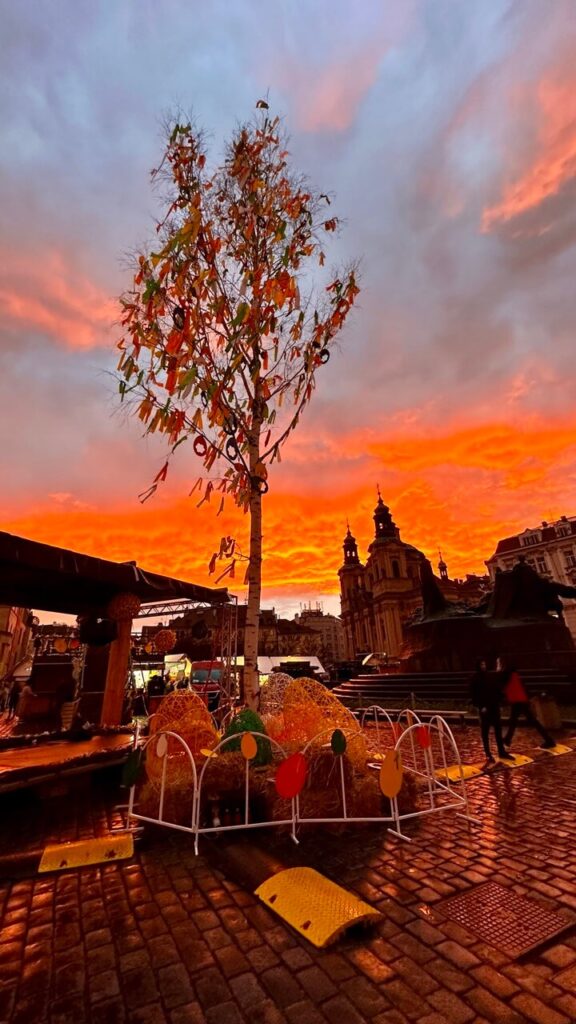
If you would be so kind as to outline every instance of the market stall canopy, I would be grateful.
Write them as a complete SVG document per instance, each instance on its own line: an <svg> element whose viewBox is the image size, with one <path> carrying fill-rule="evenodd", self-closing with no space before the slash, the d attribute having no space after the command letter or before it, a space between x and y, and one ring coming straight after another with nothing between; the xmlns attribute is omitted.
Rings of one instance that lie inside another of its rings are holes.
<svg viewBox="0 0 576 1024"><path fill-rule="evenodd" d="M142 603L185 599L219 606L231 600L226 588L212 589L141 569L135 562L114 562L0 532L0 604L71 614L89 614L104 615L108 602L119 593L131 593L139 597Z"/></svg>

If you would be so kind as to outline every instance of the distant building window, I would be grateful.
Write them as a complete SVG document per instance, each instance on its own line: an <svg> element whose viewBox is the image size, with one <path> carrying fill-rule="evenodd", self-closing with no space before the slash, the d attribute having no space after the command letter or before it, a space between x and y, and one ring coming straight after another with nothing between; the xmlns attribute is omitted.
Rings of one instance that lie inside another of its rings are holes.
<svg viewBox="0 0 576 1024"><path fill-rule="evenodd" d="M556 532L558 537L563 537L571 535L571 530L570 526L566 525L561 526L557 527Z"/></svg>
<svg viewBox="0 0 576 1024"><path fill-rule="evenodd" d="M394 559L393 561L392 559L392 574L394 578L400 578L400 567L398 561Z"/></svg>
<svg viewBox="0 0 576 1024"><path fill-rule="evenodd" d="M536 560L537 571L542 574L546 574L548 571L548 567L545 558L539 556Z"/></svg>
<svg viewBox="0 0 576 1024"><path fill-rule="evenodd" d="M540 543L541 539L540 534L537 533L535 534L528 535L521 538L522 544L525 546L535 545Z"/></svg>
<svg viewBox="0 0 576 1024"><path fill-rule="evenodd" d="M576 556L571 552L565 552L565 562L566 568L571 569L576 568Z"/></svg>

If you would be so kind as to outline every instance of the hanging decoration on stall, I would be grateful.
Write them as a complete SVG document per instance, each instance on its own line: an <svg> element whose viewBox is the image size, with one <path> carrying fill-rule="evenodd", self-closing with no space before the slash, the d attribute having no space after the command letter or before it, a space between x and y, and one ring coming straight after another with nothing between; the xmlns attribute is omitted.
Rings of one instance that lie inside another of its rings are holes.
<svg viewBox="0 0 576 1024"><path fill-rule="evenodd" d="M66 652L68 649L68 643L66 639L60 637L55 640L53 644L53 647L56 652L61 654Z"/></svg>
<svg viewBox="0 0 576 1024"><path fill-rule="evenodd" d="M153 639L153 643L154 647L158 653L163 654L167 653L173 650L177 641L177 635L173 629L162 628L156 633Z"/></svg>
<svg viewBox="0 0 576 1024"><path fill-rule="evenodd" d="M117 620L125 620L135 618L139 613L141 606L140 598L133 594L129 593L122 593L114 596L110 601L107 608L107 612L110 618Z"/></svg>

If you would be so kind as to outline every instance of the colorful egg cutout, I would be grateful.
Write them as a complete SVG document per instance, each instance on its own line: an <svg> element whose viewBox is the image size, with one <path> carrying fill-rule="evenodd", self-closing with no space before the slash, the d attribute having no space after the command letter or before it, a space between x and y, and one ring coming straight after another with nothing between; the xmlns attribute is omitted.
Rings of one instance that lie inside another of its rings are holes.
<svg viewBox="0 0 576 1024"><path fill-rule="evenodd" d="M334 754L338 756L345 754L347 743L346 738L342 730L336 729L333 733L331 739L331 748Z"/></svg>
<svg viewBox="0 0 576 1024"><path fill-rule="evenodd" d="M416 730L416 739L419 746L424 750L430 748L431 744L431 739L430 730L428 726L421 725Z"/></svg>
<svg viewBox="0 0 576 1024"><path fill-rule="evenodd" d="M199 750L200 755L206 758L216 758L218 755L216 751L211 750L204 747Z"/></svg>
<svg viewBox="0 0 576 1024"><path fill-rule="evenodd" d="M388 750L385 756L380 769L379 778L380 789L383 795L391 799L397 796L401 788L403 775L402 762L400 751L392 750Z"/></svg>
<svg viewBox="0 0 576 1024"><path fill-rule="evenodd" d="M307 774L307 763L304 755L300 752L296 752L281 763L276 771L275 780L275 784L278 795L282 798L287 799L292 799L299 795L305 783Z"/></svg>
<svg viewBox="0 0 576 1024"><path fill-rule="evenodd" d="M63 653L67 651L68 647L67 641L63 638L59 638L54 641L54 650L58 653Z"/></svg>
<svg viewBox="0 0 576 1024"><path fill-rule="evenodd" d="M245 733L242 737L240 748L242 754L247 761L253 760L256 756L258 752L257 742L252 733Z"/></svg>
<svg viewBox="0 0 576 1024"><path fill-rule="evenodd" d="M156 753L157 757L161 759L165 756L167 752L168 746L167 738L165 734L161 734L158 739L156 746Z"/></svg>

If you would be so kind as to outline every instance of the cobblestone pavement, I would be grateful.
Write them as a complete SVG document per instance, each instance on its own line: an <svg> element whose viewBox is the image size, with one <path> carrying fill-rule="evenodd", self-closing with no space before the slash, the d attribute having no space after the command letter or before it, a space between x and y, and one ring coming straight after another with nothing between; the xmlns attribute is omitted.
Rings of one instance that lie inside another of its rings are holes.
<svg viewBox="0 0 576 1024"><path fill-rule="evenodd" d="M450 813L411 826L412 845L369 828L344 834L304 833L298 851L285 839L261 839L277 853L315 866L383 911L383 922L373 930L346 937L327 951L316 950L213 866L208 839L195 859L188 836L157 832L131 862L0 884L0 1021L12 1024L202 1024L282 1024L360 1024L363 1020L376 1024L501 1024L574 1024L576 1020L576 928L518 962L442 917L434 907L443 898L490 879L576 918L576 857L574 853L574 810L576 806L576 753L556 758L542 754L534 765L513 771L501 770L469 783L471 802L483 825L472 830ZM33 845L39 839L73 838L107 829L118 817L96 786L91 792L41 807L24 798L0 804L5 834L10 830L12 847ZM467 729L463 752L479 756L474 730ZM532 738L521 734L517 749L526 751Z"/></svg>

